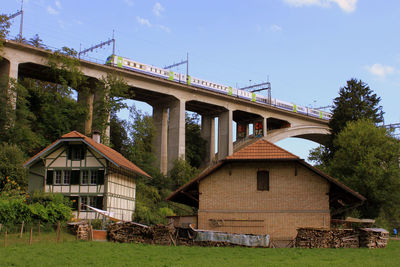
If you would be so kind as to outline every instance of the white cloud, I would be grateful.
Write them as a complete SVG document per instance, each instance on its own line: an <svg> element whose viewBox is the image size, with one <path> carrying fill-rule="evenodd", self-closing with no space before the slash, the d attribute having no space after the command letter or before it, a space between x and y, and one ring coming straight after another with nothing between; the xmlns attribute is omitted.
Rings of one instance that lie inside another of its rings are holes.
<svg viewBox="0 0 400 267"><path fill-rule="evenodd" d="M59 13L59 12L50 6L47 6L47 12L51 15L58 15Z"/></svg>
<svg viewBox="0 0 400 267"><path fill-rule="evenodd" d="M377 63L371 66L365 66L366 69L372 74L376 76L378 76L382 78L385 78L386 75L394 73L395 69L394 68L390 66L387 66Z"/></svg>
<svg viewBox="0 0 400 267"><path fill-rule="evenodd" d="M149 27L153 26L152 25L148 19L142 18L138 16L136 18L138 23L145 26Z"/></svg>
<svg viewBox="0 0 400 267"><path fill-rule="evenodd" d="M157 25L158 28L168 33L172 32L171 31L169 28L163 25Z"/></svg>
<svg viewBox="0 0 400 267"><path fill-rule="evenodd" d="M57 22L60 28L65 29L65 25L64 21L60 20L57 21Z"/></svg>
<svg viewBox="0 0 400 267"><path fill-rule="evenodd" d="M58 9L61 9L61 5L60 1L56 0L58 1L55 1L55 4Z"/></svg>
<svg viewBox="0 0 400 267"><path fill-rule="evenodd" d="M274 24L270 26L270 30L274 32L282 31L282 27L278 25Z"/></svg>
<svg viewBox="0 0 400 267"><path fill-rule="evenodd" d="M157 16L161 16L161 12L165 10L165 8L158 2L157 1L153 7L153 13Z"/></svg>
<svg viewBox="0 0 400 267"><path fill-rule="evenodd" d="M133 6L134 4L135 3L131 0L124 0L125 3L129 6Z"/></svg>
<svg viewBox="0 0 400 267"><path fill-rule="evenodd" d="M358 0L282 0L286 3L291 6L297 7L306 6L311 6L313 5L323 7L330 7L332 2L333 3L337 4L343 11L350 13L355 11Z"/></svg>

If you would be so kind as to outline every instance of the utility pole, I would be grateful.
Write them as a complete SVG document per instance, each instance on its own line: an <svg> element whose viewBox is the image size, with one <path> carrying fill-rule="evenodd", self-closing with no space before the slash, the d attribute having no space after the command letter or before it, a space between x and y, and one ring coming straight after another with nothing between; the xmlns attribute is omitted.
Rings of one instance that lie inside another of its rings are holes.
<svg viewBox="0 0 400 267"><path fill-rule="evenodd" d="M20 33L19 38L20 36L20 42L22 42L23 25L23 12L24 14L23 9L23 0L21 0L21 14L20 29Z"/></svg>
<svg viewBox="0 0 400 267"><path fill-rule="evenodd" d="M78 57L79 59L82 54L86 54L88 52L93 52L93 50L100 48L101 48L106 45L110 45L112 42L113 48L113 55L115 55L115 47L114 30L113 33L112 39L110 39L106 41L102 42L98 44L83 50L78 53Z"/></svg>
<svg viewBox="0 0 400 267"><path fill-rule="evenodd" d="M23 0L21 0L21 10L20 10L13 14L9 16L8 17L9 21L10 20L20 15L21 15L20 26L20 31L18 39L20 43L21 41L22 43L23 26Z"/></svg>
<svg viewBox="0 0 400 267"><path fill-rule="evenodd" d="M251 93L267 90L268 92L267 100L268 104L271 104L271 84L268 78L268 81L263 83L256 84L249 86L241 88L238 89L241 90L250 90ZM250 82L251 84L251 79Z"/></svg>
<svg viewBox="0 0 400 267"><path fill-rule="evenodd" d="M179 66L180 65L186 64L186 72L188 77L189 69L189 57L187 52L187 59L183 61L176 63L175 63L171 65L165 66L164 69L168 69Z"/></svg>

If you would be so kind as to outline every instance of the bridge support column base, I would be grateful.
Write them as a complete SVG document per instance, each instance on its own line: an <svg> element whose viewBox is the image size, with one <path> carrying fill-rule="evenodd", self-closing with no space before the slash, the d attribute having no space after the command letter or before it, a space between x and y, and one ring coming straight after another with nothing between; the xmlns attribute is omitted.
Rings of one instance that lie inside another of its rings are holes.
<svg viewBox="0 0 400 267"><path fill-rule="evenodd" d="M218 122L218 160L220 160L232 154L233 152L232 130L232 125L233 113L231 109L220 114Z"/></svg>
<svg viewBox="0 0 400 267"><path fill-rule="evenodd" d="M153 106L153 122L156 129L156 134L153 145L157 159L156 166L160 168L160 172L166 175L167 173L167 154L168 134L167 136L168 128L168 108L161 106Z"/></svg>
<svg viewBox="0 0 400 267"><path fill-rule="evenodd" d="M206 116L207 115L202 115L201 120L201 137L207 141L206 148L206 156L202 164L203 168L204 167L210 164L215 158L215 121L214 117Z"/></svg>
<svg viewBox="0 0 400 267"><path fill-rule="evenodd" d="M172 168L175 160L180 158L184 160L185 158L185 102L187 101L181 100L175 100L170 103L169 114L168 140L168 162L167 166L169 172Z"/></svg>
<svg viewBox="0 0 400 267"><path fill-rule="evenodd" d="M93 112L94 95L92 92L85 89L78 92L78 102L82 105L87 108L88 113L86 117L81 126L83 131L83 135L90 136L92 133Z"/></svg>

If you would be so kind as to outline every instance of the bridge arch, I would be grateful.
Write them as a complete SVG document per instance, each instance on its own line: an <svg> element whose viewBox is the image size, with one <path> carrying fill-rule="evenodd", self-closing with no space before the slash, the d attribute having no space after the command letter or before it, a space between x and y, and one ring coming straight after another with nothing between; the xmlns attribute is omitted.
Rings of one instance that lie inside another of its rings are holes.
<svg viewBox="0 0 400 267"><path fill-rule="evenodd" d="M265 139L273 143L274 143L287 138L293 137L305 139L321 144L326 144L328 137L330 134L330 130L328 127L314 126L297 126L293 127L268 131L268 133Z"/></svg>

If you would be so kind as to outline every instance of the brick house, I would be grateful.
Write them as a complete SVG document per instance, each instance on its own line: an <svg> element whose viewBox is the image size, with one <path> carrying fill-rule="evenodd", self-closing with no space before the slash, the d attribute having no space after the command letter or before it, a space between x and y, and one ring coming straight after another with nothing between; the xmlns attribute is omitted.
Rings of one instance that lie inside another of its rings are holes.
<svg viewBox="0 0 400 267"><path fill-rule="evenodd" d="M193 220L197 225L198 229L248 234L269 234L273 241L286 242L295 238L298 227L308 227L329 228L331 217L342 212L347 209L363 203L366 199L356 192L287 151L265 140L261 139L245 147L206 170L198 176L169 195L166 200L185 204L199 209Z"/></svg>
<svg viewBox="0 0 400 267"><path fill-rule="evenodd" d="M74 216L81 219L93 219L101 217L86 206L87 205L111 212L114 218L125 220L131 220L135 209L136 184L135 180L137 176L151 177L149 175L111 148L100 143L100 135L94 135L94 140L76 131L73 131L64 135L60 138L24 163L24 167L28 168L28 191L31 193L35 191L42 191L52 193L61 193L70 198L74 204L73 208Z"/></svg>

